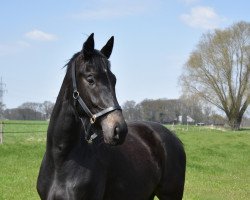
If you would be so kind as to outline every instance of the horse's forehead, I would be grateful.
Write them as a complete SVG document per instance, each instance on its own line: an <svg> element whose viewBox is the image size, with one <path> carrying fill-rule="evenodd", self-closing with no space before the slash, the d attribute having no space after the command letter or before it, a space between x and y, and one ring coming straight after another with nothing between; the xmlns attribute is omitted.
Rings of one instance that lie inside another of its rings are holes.
<svg viewBox="0 0 250 200"><path fill-rule="evenodd" d="M97 73L106 72L107 72L109 68L110 70L110 65L109 61L105 58L101 56L100 56L96 55L98 56L94 56L88 61L84 62L85 69L90 70L96 71Z"/></svg>

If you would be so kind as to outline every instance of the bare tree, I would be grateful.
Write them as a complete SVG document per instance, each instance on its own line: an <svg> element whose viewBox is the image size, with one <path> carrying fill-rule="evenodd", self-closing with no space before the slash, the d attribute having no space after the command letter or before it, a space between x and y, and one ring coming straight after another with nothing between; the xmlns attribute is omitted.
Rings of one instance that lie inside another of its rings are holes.
<svg viewBox="0 0 250 200"><path fill-rule="evenodd" d="M26 102L24 103L17 108L26 109L30 109L36 112L41 112L42 110L42 104L41 103L31 102Z"/></svg>
<svg viewBox="0 0 250 200"><path fill-rule="evenodd" d="M42 108L42 112L44 113L45 117L45 119L50 119L54 106L54 103L53 103L49 101L44 101L41 106Z"/></svg>
<svg viewBox="0 0 250 200"><path fill-rule="evenodd" d="M123 104L122 108L124 117L125 117L126 121L130 121L139 120L141 119L140 114L140 110L139 105L137 105L135 101L127 101Z"/></svg>
<svg viewBox="0 0 250 200"><path fill-rule="evenodd" d="M182 116L184 117L188 116L192 118L196 123L203 122L204 122L204 108L202 104L202 102L199 97L194 95L190 96L186 96L182 95L179 99L181 104L181 108L180 111ZM183 120L184 122L187 120Z"/></svg>
<svg viewBox="0 0 250 200"><path fill-rule="evenodd" d="M224 30L216 30L212 33L204 34L196 48L191 54L184 68L184 71L180 79L183 91L195 94L197 94L223 111L227 117L229 126L235 130L239 129L244 114L250 102L250 23L243 22L239 22Z"/></svg>

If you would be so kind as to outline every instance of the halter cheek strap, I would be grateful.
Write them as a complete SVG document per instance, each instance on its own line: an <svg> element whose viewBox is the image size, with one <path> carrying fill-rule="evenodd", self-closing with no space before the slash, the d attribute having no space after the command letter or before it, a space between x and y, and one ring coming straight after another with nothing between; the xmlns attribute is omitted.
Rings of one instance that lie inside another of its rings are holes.
<svg viewBox="0 0 250 200"><path fill-rule="evenodd" d="M106 114L115 110L121 110L121 108L118 104L118 106L112 106L105 109L95 114L92 113L83 100L80 95L78 90L77 89L76 75L75 64L75 60L72 65L72 73L73 91L73 98L74 98L76 102L78 102L80 106L88 116L90 120L90 125L87 129L85 135L86 140L88 140L92 137L90 131L92 123L93 125L96 121L96 119ZM83 123L82 117L81 120Z"/></svg>

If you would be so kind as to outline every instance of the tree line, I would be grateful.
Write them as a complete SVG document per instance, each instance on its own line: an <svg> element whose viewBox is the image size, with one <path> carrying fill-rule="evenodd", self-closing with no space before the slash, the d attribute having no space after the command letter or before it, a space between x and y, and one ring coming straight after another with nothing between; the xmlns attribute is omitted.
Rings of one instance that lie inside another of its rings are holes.
<svg viewBox="0 0 250 200"><path fill-rule="evenodd" d="M128 121L141 120L158 122L163 124L174 123L200 123L200 122L208 124L225 124L225 119L221 116L217 114L213 111L211 107L200 102L198 99L181 97L182 98L176 99L146 99L139 103L137 103L134 101L126 101L122 106L123 114L127 122ZM26 102L22 104L16 108L10 109L6 109L2 106L0 106L0 112L2 119L17 120L49 120L51 115L54 105L55 104L49 101L45 101L42 103L30 102Z"/></svg>
<svg viewBox="0 0 250 200"><path fill-rule="evenodd" d="M137 103L134 101L127 101L122 105L123 112L124 118L125 116L126 121L143 120L148 121L152 121L164 124L174 124L178 123L185 124L189 123L190 124L199 124L197 123L220 125L224 125L226 121L224 117L216 113L209 105L205 105L197 100L191 99L182 98L176 99L160 99L154 100L150 99L146 99L139 103Z"/></svg>
<svg viewBox="0 0 250 200"><path fill-rule="evenodd" d="M188 97L182 96L178 99L145 99L138 103L132 100L124 102L122 105L122 110L124 117L127 122L140 120L147 121L152 121L164 124L193 124L218 125L222 126L228 124L226 117L220 114L211 107L211 105L207 104L196 96ZM43 103L27 102L22 104L16 108L10 109L4 109L4 105L0 103L0 119L15 120L49 120L51 116L54 105L55 104L49 101L44 101ZM250 126L250 120L246 118L243 118L243 126Z"/></svg>
<svg viewBox="0 0 250 200"><path fill-rule="evenodd" d="M55 104L49 101L45 101L42 103L30 102L26 102L19 106L19 107L11 109L4 109L4 105L0 106L0 118L4 119L13 120L46 120L50 119L50 118L54 105Z"/></svg>

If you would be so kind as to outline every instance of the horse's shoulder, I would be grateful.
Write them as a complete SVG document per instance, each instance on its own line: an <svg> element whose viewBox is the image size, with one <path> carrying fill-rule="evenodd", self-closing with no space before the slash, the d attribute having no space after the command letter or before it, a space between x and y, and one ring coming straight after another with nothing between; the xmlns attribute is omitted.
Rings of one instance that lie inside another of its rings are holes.
<svg viewBox="0 0 250 200"><path fill-rule="evenodd" d="M155 126L163 126L160 124L155 122L145 121L132 121L127 123L128 127L128 128L135 129L140 129L149 130L153 130Z"/></svg>
<svg viewBox="0 0 250 200"><path fill-rule="evenodd" d="M142 121L135 121L133 122L129 122L128 125L128 132L127 139L132 138L135 140L137 140L138 144L141 145L139 144L146 146L153 152L159 151L163 151L164 149L162 140L164 139L161 135L161 134L165 134L160 132L166 132L165 127L158 123Z"/></svg>
<svg viewBox="0 0 250 200"><path fill-rule="evenodd" d="M176 135L176 134L168 129L163 125L155 122L143 121L136 121L128 123L128 128L129 132L128 133L128 137L130 136L134 137L138 137L143 141L148 143L149 145L157 147L161 146L167 151L175 149L176 150L184 151L182 142L181 141Z"/></svg>
<svg viewBox="0 0 250 200"><path fill-rule="evenodd" d="M171 131L163 125L159 123L155 122L147 121L132 121L134 122L129 122L128 125L129 130L134 131L144 131L157 133L155 134L158 135L163 139L169 139L177 140L179 143L179 140L175 133Z"/></svg>
<svg viewBox="0 0 250 200"><path fill-rule="evenodd" d="M128 129L130 134L143 134L152 135L152 137L156 137L161 140L162 138L161 136L175 135L173 133L164 126L161 124L155 122L145 121L133 121L128 123Z"/></svg>

